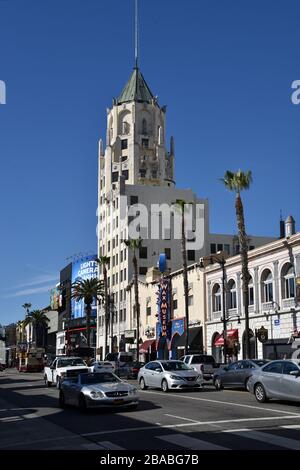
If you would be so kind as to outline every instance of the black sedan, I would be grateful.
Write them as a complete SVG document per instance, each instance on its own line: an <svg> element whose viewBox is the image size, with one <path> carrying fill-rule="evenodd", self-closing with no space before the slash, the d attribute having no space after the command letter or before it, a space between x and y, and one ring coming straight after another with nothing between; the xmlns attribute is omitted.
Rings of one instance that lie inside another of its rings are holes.
<svg viewBox="0 0 300 470"><path fill-rule="evenodd" d="M242 360L234 362L220 368L214 373L213 382L217 391L227 387L230 388L244 388L248 391L248 381L254 370L260 369L264 365L269 361L262 359L253 359L249 360Z"/></svg>

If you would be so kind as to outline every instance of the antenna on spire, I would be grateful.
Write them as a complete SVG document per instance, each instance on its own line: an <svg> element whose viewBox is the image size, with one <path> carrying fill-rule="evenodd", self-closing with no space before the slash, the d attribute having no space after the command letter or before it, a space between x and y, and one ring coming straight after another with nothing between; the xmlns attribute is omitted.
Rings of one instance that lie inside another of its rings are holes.
<svg viewBox="0 0 300 470"><path fill-rule="evenodd" d="M135 0L135 68L138 68L138 44L138 23L138 0Z"/></svg>

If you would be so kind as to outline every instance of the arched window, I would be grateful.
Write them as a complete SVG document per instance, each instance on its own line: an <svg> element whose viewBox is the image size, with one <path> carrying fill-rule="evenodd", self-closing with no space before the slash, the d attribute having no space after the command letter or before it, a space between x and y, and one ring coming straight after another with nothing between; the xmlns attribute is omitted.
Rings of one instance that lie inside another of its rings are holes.
<svg viewBox="0 0 300 470"><path fill-rule="evenodd" d="M249 301L249 305L254 305L254 290L253 279L254 278L250 277L248 287L248 293Z"/></svg>
<svg viewBox="0 0 300 470"><path fill-rule="evenodd" d="M261 280L262 282L262 294L263 302L273 302L273 278L272 274L270 270L266 269L262 274Z"/></svg>
<svg viewBox="0 0 300 470"><path fill-rule="evenodd" d="M285 265L284 264L281 274L282 290L283 298L286 299L294 298L295 296L295 279L293 266L289 263Z"/></svg>
<svg viewBox="0 0 300 470"><path fill-rule="evenodd" d="M228 283L229 297L229 309L233 309L237 308L237 299L236 284L234 280L230 280Z"/></svg>
<svg viewBox="0 0 300 470"><path fill-rule="evenodd" d="M215 284L213 288L212 294L213 306L213 312L217 312L221 311L221 289L219 284Z"/></svg>
<svg viewBox="0 0 300 470"><path fill-rule="evenodd" d="M147 122L145 118L143 118L142 123L142 134L147 135Z"/></svg>

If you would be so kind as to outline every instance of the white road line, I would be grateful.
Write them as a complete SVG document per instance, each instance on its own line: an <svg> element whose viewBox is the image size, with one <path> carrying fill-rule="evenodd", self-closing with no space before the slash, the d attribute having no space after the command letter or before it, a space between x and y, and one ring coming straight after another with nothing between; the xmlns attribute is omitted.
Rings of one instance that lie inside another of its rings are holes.
<svg viewBox="0 0 300 470"><path fill-rule="evenodd" d="M229 429L223 430L220 432L227 433L231 433L240 432L249 431L249 428L238 428L240 429L236 428L238 429Z"/></svg>
<svg viewBox="0 0 300 470"><path fill-rule="evenodd" d="M191 419L183 417L181 417L176 415L168 414L163 414L166 416L172 417L178 419L187 421L196 423L199 421Z"/></svg>
<svg viewBox="0 0 300 470"><path fill-rule="evenodd" d="M122 447L117 445L112 442L108 441L101 441L97 443L100 446L104 449L111 450L124 450L126 449Z"/></svg>
<svg viewBox="0 0 300 470"><path fill-rule="evenodd" d="M0 418L0 422L5 422L3 423L10 422L11 422L23 420L23 418L19 416L12 416L10 417Z"/></svg>
<svg viewBox="0 0 300 470"><path fill-rule="evenodd" d="M186 449L197 450L230 450L226 447L223 447L209 442L194 438L188 436L183 434L169 434L171 435L154 436L158 439L160 439L182 447Z"/></svg>
<svg viewBox="0 0 300 470"><path fill-rule="evenodd" d="M247 431L243 431L235 434L249 439L250 439L271 444L282 447L294 450L300 450L300 441L299 441L281 436L263 432L255 431L248 429Z"/></svg>
<svg viewBox="0 0 300 470"><path fill-rule="evenodd" d="M291 415L275 417L263 417L235 419L224 420L210 421L200 421L185 423L165 425L160 426L160 428L171 429L196 426L222 424L238 422L261 421L266 421L271 420L275 421L283 419L300 419L300 414L296 416L289 416ZM108 430L81 434L82 437L87 437L97 435L113 434L125 432L142 431L156 429L159 427L156 425L150 425L148 426L144 426L128 428L124 428L113 430Z"/></svg>
<svg viewBox="0 0 300 470"><path fill-rule="evenodd" d="M235 406L252 409L266 411L270 411L276 413L281 413L293 415L297 415L300 413L285 411L287 410L281 410L266 408L266 407L250 405L223 401L197 397L181 395L175 394L177 395L168 394L152 391L142 391L143 394L152 394L159 395L166 398L181 398L199 401L209 402L211 403L225 405Z"/></svg>
<svg viewBox="0 0 300 470"><path fill-rule="evenodd" d="M300 429L300 425L284 425L279 427L282 427L280 428L289 429Z"/></svg>

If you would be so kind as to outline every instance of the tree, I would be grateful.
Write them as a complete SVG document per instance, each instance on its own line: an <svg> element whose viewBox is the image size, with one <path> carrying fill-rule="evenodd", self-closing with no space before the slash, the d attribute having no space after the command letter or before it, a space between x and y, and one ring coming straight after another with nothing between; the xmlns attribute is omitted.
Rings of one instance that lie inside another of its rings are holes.
<svg viewBox="0 0 300 470"><path fill-rule="evenodd" d="M44 311L38 310L33 310L28 314L23 322L24 327L31 325L33 333L33 341L35 341L36 347L45 347L45 332L47 331L48 327L49 320Z"/></svg>
<svg viewBox="0 0 300 470"><path fill-rule="evenodd" d="M227 170L225 174L221 180L227 189L235 193L235 207L239 241L242 267L242 283L243 299L245 319L245 355L248 359L250 355L249 317L249 294L248 289L250 277L248 266L248 238L246 234L243 203L241 197L241 191L249 189L252 182L252 175L251 171L244 172L239 170L235 173Z"/></svg>
<svg viewBox="0 0 300 470"><path fill-rule="evenodd" d="M104 328L105 328L104 350L104 355L103 359L105 359L107 351L107 345L108 331L110 315L110 309L109 300L108 289L107 270L107 266L110 262L110 258L105 256L101 256L95 261L97 261L99 265L103 267L103 276L104 296L105 318L105 324Z"/></svg>
<svg viewBox="0 0 300 470"><path fill-rule="evenodd" d="M189 345L189 314L188 295L189 291L188 284L187 258L186 244L185 223L185 211L186 201L180 199L176 201L176 205L181 215L181 253L182 257L183 279L184 294L185 312L186 327L185 350L185 355L189 354L188 353Z"/></svg>
<svg viewBox="0 0 300 470"><path fill-rule="evenodd" d="M31 303L25 303L21 306L24 308L25 312L25 319L30 313L30 309L32 305ZM31 328L31 324L29 329L30 329L27 340L30 341L32 338L33 331L32 333ZM21 328L21 334L23 340L23 332ZM24 326L23 324L23 328L24 330Z"/></svg>
<svg viewBox="0 0 300 470"><path fill-rule="evenodd" d="M137 262L136 251L139 250L142 245L142 238L132 239L124 240L125 245L132 250L133 254L132 260L134 272L134 284L135 302L136 320L137 324L136 331L137 351L136 356L137 354L136 360L139 361L139 341L140 313L139 295L138 278L138 266Z"/></svg>
<svg viewBox="0 0 300 470"><path fill-rule="evenodd" d="M92 304L95 299L99 300L103 295L103 283L96 278L93 278L84 280L82 279L78 280L71 285L72 291L71 298L73 298L77 301L84 300L86 307L85 309L86 313L86 319L87 341L87 347L90 348L90 320L92 308Z"/></svg>

